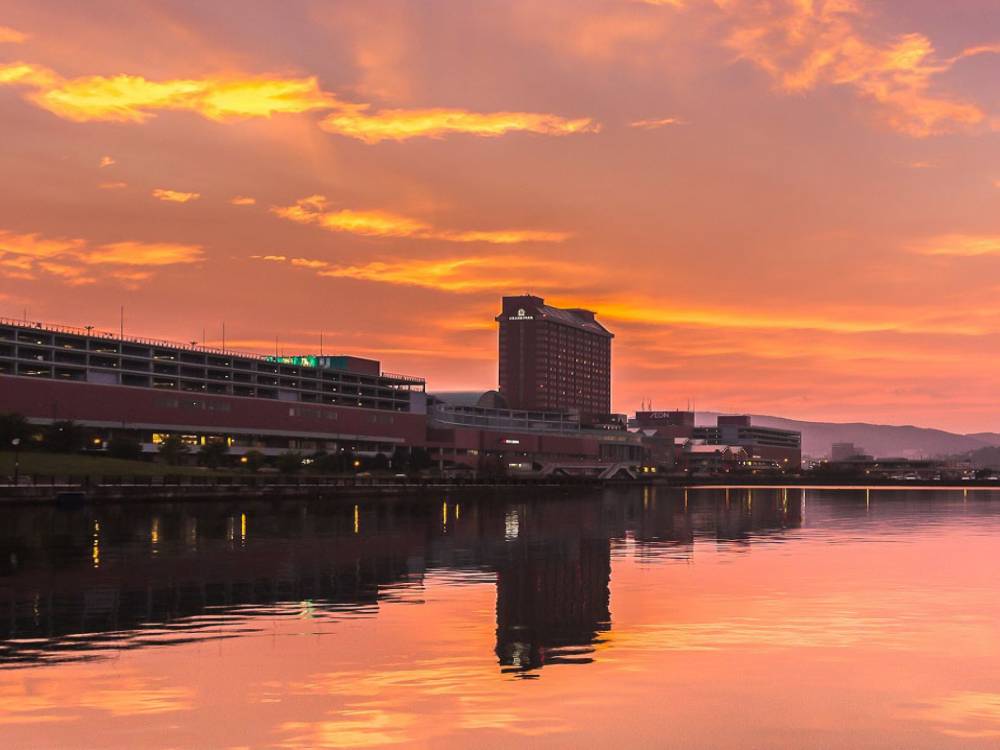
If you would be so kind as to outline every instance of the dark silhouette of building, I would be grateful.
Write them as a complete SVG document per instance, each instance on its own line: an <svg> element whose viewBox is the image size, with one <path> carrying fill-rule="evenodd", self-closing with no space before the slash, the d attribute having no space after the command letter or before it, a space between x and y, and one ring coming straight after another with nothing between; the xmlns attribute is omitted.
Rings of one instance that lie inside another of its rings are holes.
<svg viewBox="0 0 1000 750"><path fill-rule="evenodd" d="M499 390L511 408L536 411L577 410L583 415L605 415L611 412L611 342L613 334L597 321L594 312L582 309L561 309L545 304L543 298L526 295L503 298L501 314L495 318L499 324Z"/></svg>
<svg viewBox="0 0 1000 750"><path fill-rule="evenodd" d="M609 582L611 570L610 538L600 521L600 504L582 501L572 509L560 504L538 504L506 521L506 546L495 562L497 577L497 636L496 653L502 670L527 674L548 664L584 664L592 661L596 643L611 626Z"/></svg>

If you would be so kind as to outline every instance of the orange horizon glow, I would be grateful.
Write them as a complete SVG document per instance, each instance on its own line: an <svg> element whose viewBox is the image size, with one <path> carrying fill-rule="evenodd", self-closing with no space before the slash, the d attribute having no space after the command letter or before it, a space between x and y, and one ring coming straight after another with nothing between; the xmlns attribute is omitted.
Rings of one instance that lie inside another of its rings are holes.
<svg viewBox="0 0 1000 750"><path fill-rule="evenodd" d="M138 0L124 15L12 0L0 16L3 201L0 206L0 315L116 329L122 305L136 334L184 341L226 324L230 340L315 342L320 332L340 350L380 358L387 370L426 375L432 391L496 387L496 315L501 295L531 292L554 304L592 308L615 334L613 408L632 412L641 401L830 421L917 424L964 432L1000 431L994 384L1000 363L1000 311L994 283L1000 257L1000 117L993 90L1000 65L1000 17L990 0L970 0L968 15L958 16L932 0L560 0L506 3L485 15L448 0L446 18L421 18L404 2L391 18L352 3L306 1L297 15L266 9L220 38L211 12Z"/></svg>

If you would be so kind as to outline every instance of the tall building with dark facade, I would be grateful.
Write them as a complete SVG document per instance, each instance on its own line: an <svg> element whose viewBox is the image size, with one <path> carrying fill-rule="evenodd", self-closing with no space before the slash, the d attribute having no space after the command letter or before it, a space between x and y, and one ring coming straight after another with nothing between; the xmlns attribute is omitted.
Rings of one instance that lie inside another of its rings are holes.
<svg viewBox="0 0 1000 750"><path fill-rule="evenodd" d="M597 321L594 312L582 309L563 309L544 304L543 298L526 295L503 298L502 310L496 319L499 324L499 389L511 408L535 411L577 410L584 415L605 415L611 413L611 341L614 335Z"/></svg>

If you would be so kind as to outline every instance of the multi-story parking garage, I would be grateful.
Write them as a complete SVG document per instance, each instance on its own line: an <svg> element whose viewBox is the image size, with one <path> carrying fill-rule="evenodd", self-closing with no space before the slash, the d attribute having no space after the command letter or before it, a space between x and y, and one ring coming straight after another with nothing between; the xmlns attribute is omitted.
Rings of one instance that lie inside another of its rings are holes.
<svg viewBox="0 0 1000 750"><path fill-rule="evenodd" d="M93 330L0 320L0 412L19 412L36 424L69 419L93 428L134 432L151 451L164 433L180 433L189 441L225 438L236 452L251 448L277 452L284 450L328 450L345 447L358 452L390 452L397 446L423 443L425 435L425 382L420 378L382 373L378 361L353 357L282 357L260 356L137 338L126 338Z"/></svg>

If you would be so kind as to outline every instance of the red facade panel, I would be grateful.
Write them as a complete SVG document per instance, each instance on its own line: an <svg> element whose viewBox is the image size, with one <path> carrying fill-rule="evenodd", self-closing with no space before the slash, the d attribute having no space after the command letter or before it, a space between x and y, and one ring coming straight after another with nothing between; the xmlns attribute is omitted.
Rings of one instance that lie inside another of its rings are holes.
<svg viewBox="0 0 1000 750"><path fill-rule="evenodd" d="M426 415L340 407L309 403L209 395L152 389L0 376L0 413L17 412L31 419L72 420L84 423L112 423L126 426L149 425L165 429L184 427L223 432L229 430L330 435L354 435L376 439L403 440L412 445L423 445L426 433Z"/></svg>

